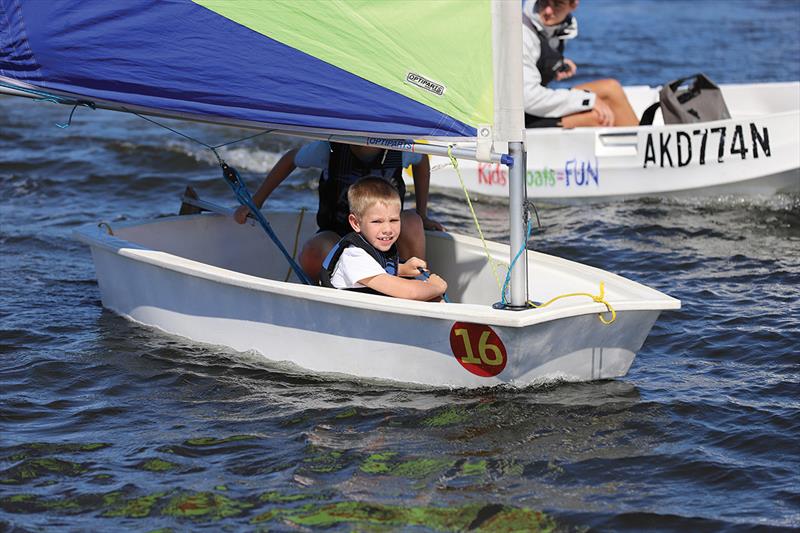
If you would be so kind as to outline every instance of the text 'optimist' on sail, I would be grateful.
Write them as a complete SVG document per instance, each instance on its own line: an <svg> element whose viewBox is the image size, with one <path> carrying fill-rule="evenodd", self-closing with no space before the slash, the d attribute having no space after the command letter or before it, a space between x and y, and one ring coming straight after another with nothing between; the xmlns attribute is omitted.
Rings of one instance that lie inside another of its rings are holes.
<svg viewBox="0 0 800 533"><path fill-rule="evenodd" d="M405 82L423 89L436 95L442 97L446 91L446 87L442 84L418 74L409 71L406 73Z"/></svg>

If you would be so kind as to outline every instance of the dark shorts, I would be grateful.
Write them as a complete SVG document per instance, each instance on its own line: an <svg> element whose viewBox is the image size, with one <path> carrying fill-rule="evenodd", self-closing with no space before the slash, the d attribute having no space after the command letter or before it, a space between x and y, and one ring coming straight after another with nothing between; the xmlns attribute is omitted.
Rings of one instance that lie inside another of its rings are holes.
<svg viewBox="0 0 800 533"><path fill-rule="evenodd" d="M561 117L539 117L525 113L525 128L561 127Z"/></svg>
<svg viewBox="0 0 800 533"><path fill-rule="evenodd" d="M349 224L345 225L336 225L332 227L319 227L317 234L325 231L332 231L336 233L341 237L355 230L349 225Z"/></svg>

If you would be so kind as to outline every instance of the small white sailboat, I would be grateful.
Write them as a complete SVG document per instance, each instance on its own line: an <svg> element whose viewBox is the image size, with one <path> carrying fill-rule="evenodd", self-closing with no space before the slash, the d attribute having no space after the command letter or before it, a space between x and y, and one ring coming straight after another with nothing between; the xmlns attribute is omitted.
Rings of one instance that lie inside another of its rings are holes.
<svg viewBox="0 0 800 533"><path fill-rule="evenodd" d="M598 317L611 318L607 306L586 296L566 297L545 308L510 311L491 307L500 299L497 285L480 240L465 236L435 232L428 234L428 260L449 283L448 303L419 302L300 284L294 275L286 283L287 265L274 245L255 224L239 225L230 216L201 214L163 218L144 223L113 227L113 236L104 227L90 227L77 236L91 248L104 306L125 317L191 339L259 353L273 360L288 361L315 372L338 373L437 386L478 387L502 384L521 386L556 379L579 381L624 377L661 311L680 308L679 301L650 288L601 270L537 252L528 252L529 293L534 301L544 302L558 295L577 292L597 295L603 282L605 301L616 311L616 320L606 326ZM299 243L317 231L314 217L293 213L267 213L271 225L283 242L291 248L300 225ZM489 242L491 256L508 266L509 246Z"/></svg>
<svg viewBox="0 0 800 533"><path fill-rule="evenodd" d="M550 201L595 201L650 196L715 196L728 194L759 195L800 192L800 82L733 84L719 86L731 115L729 119L693 124L665 125L657 119L653 125L628 128L534 128L526 130L528 151L526 179L527 193L531 199ZM508 173L500 164L465 161L460 165L464 186L472 193L494 197L508 197ZM432 156L432 187L461 190L462 185L448 158ZM659 87L634 86L623 88L638 116L659 99Z"/></svg>
<svg viewBox="0 0 800 533"><path fill-rule="evenodd" d="M428 234L427 259L448 281L450 303L416 302L305 285L299 268L289 272L278 243L304 240L316 230L311 218L295 213L267 213L268 222L260 221L273 240L267 240L258 227L236 225L228 215L185 215L128 225L87 229L77 236L91 247L104 306L127 318L191 339L257 352L272 360L289 361L309 370L440 386L479 387L498 384L521 386L550 379L587 380L624 376L662 310L678 309L680 302L655 290L594 268L526 250L524 187L524 151L521 102L520 9L516 3L491 0L445 0L408 8L404 3L303 3L279 0L255 4L208 0L152 3L133 0L120 5L99 0L68 0L56 11L43 4L0 0L0 87L10 93L72 105L249 127L341 142L465 158L509 166L510 247L452 234ZM419 39L391 39L400 30L420 32ZM226 179L236 174L220 160ZM445 29L435 22L445 15L449 21Z"/></svg>

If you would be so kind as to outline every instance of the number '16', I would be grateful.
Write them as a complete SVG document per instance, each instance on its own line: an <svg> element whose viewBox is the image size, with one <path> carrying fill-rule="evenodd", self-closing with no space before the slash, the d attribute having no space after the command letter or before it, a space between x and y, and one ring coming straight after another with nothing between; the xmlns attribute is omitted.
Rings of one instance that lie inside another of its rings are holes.
<svg viewBox="0 0 800 533"><path fill-rule="evenodd" d="M459 328L454 331L455 335L463 338L466 355L461 358L461 361L466 364L484 364L492 366L502 365L503 361L503 356L499 347L493 344L488 343L488 339L490 335L490 331L483 331L480 338L478 346L478 354L480 358L476 357L472 348L467 329Z"/></svg>

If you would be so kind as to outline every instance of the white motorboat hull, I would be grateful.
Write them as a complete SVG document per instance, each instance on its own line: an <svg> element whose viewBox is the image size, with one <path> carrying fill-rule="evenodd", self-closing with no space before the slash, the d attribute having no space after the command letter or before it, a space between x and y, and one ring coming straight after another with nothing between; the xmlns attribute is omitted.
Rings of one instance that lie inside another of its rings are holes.
<svg viewBox="0 0 800 533"><path fill-rule="evenodd" d="M491 308L500 295L479 242L469 237L441 234L429 236L429 259L449 281L451 301L467 303L427 303L314 287L282 281L288 271L284 260L258 227L237 225L228 218L208 214L166 218L150 223L114 228L115 237L96 227L79 233L78 238L91 246L103 305L126 318L193 340L260 354L270 360L291 362L307 370L435 386L478 387L505 384L519 386L550 380L586 381L624 376L662 309L677 309L681 303L659 292L606 272L530 251L531 293L539 301L564 292L585 291L597 294L600 281L604 281L607 298L618 312L615 323L604 326L597 317L606 307L587 298L567 298L541 310L509 311ZM269 214L273 227L291 243L297 226L297 214ZM496 258L508 257L508 247L492 243L490 250ZM314 230L312 217L305 217L300 239Z"/></svg>
<svg viewBox="0 0 800 533"><path fill-rule="evenodd" d="M697 124L640 126L631 128L539 128L527 130L527 194L532 199L560 201L567 200L597 200L649 196L701 196L731 194L764 195L787 192L800 192L800 82L739 85L720 85L732 119ZM489 196L508 197L508 171L501 165L463 161L458 164L468 192ZM458 176L447 158L431 157L432 187L462 190ZM638 114L658 99L658 88L626 87L626 93ZM406 181L412 183L411 175L407 172Z"/></svg>

